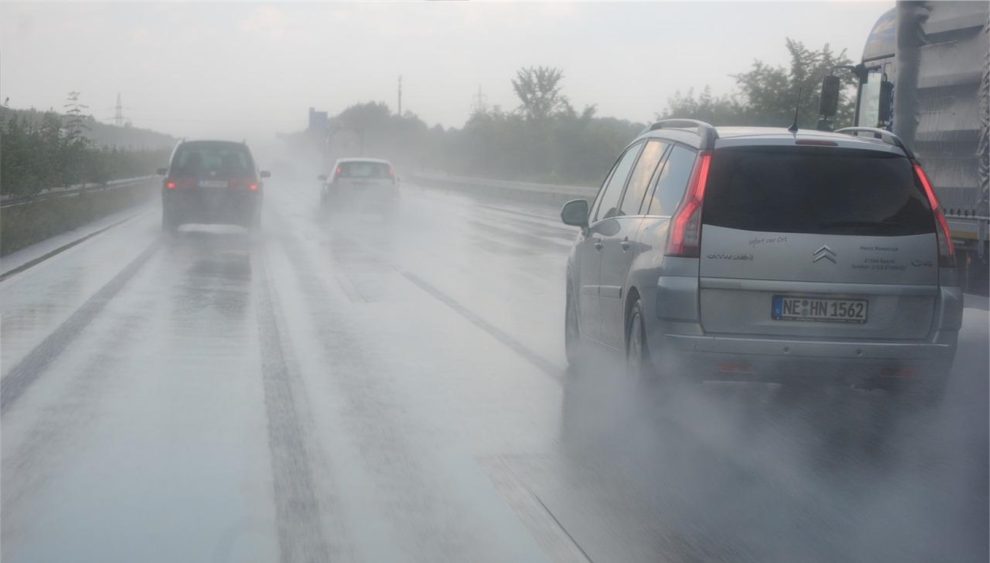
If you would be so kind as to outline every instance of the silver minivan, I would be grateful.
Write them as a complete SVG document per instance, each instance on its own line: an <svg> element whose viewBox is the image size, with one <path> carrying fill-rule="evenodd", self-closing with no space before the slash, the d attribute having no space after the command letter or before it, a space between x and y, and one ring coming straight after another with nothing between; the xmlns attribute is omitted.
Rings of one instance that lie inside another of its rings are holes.
<svg viewBox="0 0 990 563"><path fill-rule="evenodd" d="M953 360L962 312L962 297L954 265L954 250L947 223L922 167L898 138L886 131L857 128L832 133L768 128L717 128L692 120L664 120L652 125L622 152L591 205L585 200L568 201L561 213L564 223L582 228L568 262L565 331L568 360L580 364L585 344L592 343L625 353L628 370L645 374L674 374L705 379L756 380L789 383L823 382L907 390L936 398L942 392Z"/></svg>

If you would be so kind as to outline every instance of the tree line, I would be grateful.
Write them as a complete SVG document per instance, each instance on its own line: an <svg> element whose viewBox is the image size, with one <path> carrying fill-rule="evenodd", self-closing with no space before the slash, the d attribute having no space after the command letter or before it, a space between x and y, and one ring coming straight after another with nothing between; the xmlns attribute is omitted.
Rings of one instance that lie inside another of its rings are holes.
<svg viewBox="0 0 990 563"><path fill-rule="evenodd" d="M328 163L341 156L381 156L392 160L403 169L554 183L598 184L622 148L643 130L647 123L599 116L594 105L576 109L565 94L563 69L539 66L519 69L511 83L520 105L512 109L477 106L461 128L430 127L413 113L393 114L385 103L373 102L353 105L330 119L329 131L309 131L288 136L288 141L299 148L316 149ZM674 117L700 119L718 125L790 126L796 116L800 128L814 128L818 118L819 91L823 77L839 66L852 64L844 52L834 53L827 44L820 49L810 49L800 42L788 38L785 45L790 60L788 65L772 66L756 59L748 71L733 75L737 89L729 95L713 96L709 87L675 94L654 118ZM849 72L837 72L844 85L835 122L837 126L851 125L854 109L854 80Z"/></svg>
<svg viewBox="0 0 990 563"><path fill-rule="evenodd" d="M147 143L139 148L123 148L98 144L92 137L91 129L95 127L105 132L113 127L97 123L83 112L85 107L78 103L78 93L71 93L65 113L0 108L0 194L28 195L45 189L88 183L100 183L116 179L148 175L168 159L171 137L150 132L132 133L129 137L147 139Z"/></svg>

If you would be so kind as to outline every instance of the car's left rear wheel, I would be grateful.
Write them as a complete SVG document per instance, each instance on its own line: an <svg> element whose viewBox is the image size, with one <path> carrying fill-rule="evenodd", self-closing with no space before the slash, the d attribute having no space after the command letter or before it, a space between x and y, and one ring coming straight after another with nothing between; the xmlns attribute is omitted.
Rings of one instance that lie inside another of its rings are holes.
<svg viewBox="0 0 990 563"><path fill-rule="evenodd" d="M628 316L626 337L626 369L628 374L637 378L646 378L652 376L652 363L650 358L643 319L641 300L637 299L631 308Z"/></svg>

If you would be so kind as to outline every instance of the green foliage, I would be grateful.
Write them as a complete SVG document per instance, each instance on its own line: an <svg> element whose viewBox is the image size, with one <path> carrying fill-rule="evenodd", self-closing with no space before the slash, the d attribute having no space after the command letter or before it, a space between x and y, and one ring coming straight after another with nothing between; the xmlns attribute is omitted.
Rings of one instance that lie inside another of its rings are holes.
<svg viewBox="0 0 990 563"><path fill-rule="evenodd" d="M679 92L668 101L668 107L662 116L701 119L717 125L790 126L794 119L794 110L798 107L798 125L802 128L813 128L817 125L821 83L824 77L838 66L852 64L845 51L835 54L827 44L817 51L806 48L803 43L788 38L785 44L791 59L788 66L770 66L758 60L754 61L749 71L734 76L738 90L737 95L714 98L706 85L701 95L696 98L692 89L683 97ZM852 125L855 101L855 79L849 71L836 71L842 83L837 116L832 121L839 126Z"/></svg>
<svg viewBox="0 0 990 563"><path fill-rule="evenodd" d="M25 116L11 110L0 109L0 194L28 195L45 189L87 183L101 183L109 180L147 175L168 162L169 149L122 150L112 147L97 147L81 133L86 129L69 129L63 126L63 117L51 111L37 116Z"/></svg>
<svg viewBox="0 0 990 563"><path fill-rule="evenodd" d="M619 119L598 117L594 105L577 113L563 93L563 70L551 67L528 67L520 69L511 81L520 104L515 111L504 111L497 106L489 109L480 103L461 129L430 128L414 114L393 115L384 103L371 102L352 106L331 119L330 132L306 132L287 137L294 145L317 147L326 160L325 166L341 156L377 156L390 159L405 171L425 170L517 180L595 185L600 182L621 150L643 129L643 125ZM666 111L657 117L697 118L718 125L790 126L797 103L799 127L812 129L817 125L821 79L836 66L851 64L844 52L836 54L826 45L820 50L810 50L798 41L787 39L790 65L775 67L756 60L748 71L734 75L738 91L732 95L716 97L707 86L697 95L693 89L670 99ZM838 71L846 90L841 91L836 126L852 123L854 99L851 91L855 82L850 72Z"/></svg>
<svg viewBox="0 0 990 563"><path fill-rule="evenodd" d="M521 102L519 112L529 120L541 122L564 113L573 112L566 97L561 93L561 81L563 77L563 71L558 68L540 66L523 68L517 71L517 75L512 81L513 88Z"/></svg>

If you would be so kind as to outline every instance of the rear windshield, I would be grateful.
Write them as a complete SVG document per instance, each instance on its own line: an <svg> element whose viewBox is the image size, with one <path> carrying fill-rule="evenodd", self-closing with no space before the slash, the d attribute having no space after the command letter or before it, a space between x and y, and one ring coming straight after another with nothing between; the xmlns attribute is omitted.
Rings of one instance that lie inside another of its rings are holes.
<svg viewBox="0 0 990 563"><path fill-rule="evenodd" d="M252 159L246 146L233 143L202 143L198 142L183 144L177 151L172 164L172 175L181 176L187 175L192 176L252 176L254 172Z"/></svg>
<svg viewBox="0 0 990 563"><path fill-rule="evenodd" d="M934 219L921 186L916 183L911 164L905 157L881 152L820 147L743 147L719 149L714 155L703 210L703 223L710 225L754 231L831 234L856 234L876 236L901 236L934 232Z"/></svg>
<svg viewBox="0 0 990 563"><path fill-rule="evenodd" d="M390 178L390 167L387 163L375 162L353 161L340 163L338 167L339 169L338 177L347 178Z"/></svg>

